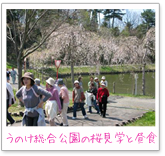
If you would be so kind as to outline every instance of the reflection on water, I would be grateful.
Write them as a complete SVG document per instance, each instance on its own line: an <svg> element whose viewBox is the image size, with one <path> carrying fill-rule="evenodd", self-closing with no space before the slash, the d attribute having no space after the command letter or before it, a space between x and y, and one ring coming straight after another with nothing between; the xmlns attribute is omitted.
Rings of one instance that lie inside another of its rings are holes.
<svg viewBox="0 0 165 156"><path fill-rule="evenodd" d="M127 94L132 94L134 86L135 81L134 76L134 74L107 74L109 75L105 75L106 79L108 82L108 88L111 93L113 90L113 82L115 82L115 87L116 93ZM156 96L155 95L155 72L146 72L145 76L146 80L145 79L146 85L146 95ZM140 73L138 73L138 77L137 84L138 88L137 89L137 94L142 94L142 74ZM86 90L88 89L87 85L90 78L90 76L83 76L82 82L83 80L83 86L84 90ZM72 88L71 81L71 79L69 78L64 79L64 80L68 88ZM99 81L103 75L100 75L99 77ZM76 81L77 77L77 75L75 78Z"/></svg>

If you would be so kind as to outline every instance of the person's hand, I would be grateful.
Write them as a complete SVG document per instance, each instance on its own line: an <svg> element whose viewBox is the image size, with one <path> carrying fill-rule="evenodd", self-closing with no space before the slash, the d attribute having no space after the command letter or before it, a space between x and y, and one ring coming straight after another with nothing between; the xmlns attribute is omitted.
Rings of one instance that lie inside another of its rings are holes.
<svg viewBox="0 0 165 156"><path fill-rule="evenodd" d="M63 110L59 110L60 115L62 111Z"/></svg>
<svg viewBox="0 0 165 156"><path fill-rule="evenodd" d="M9 108L11 105L12 104L9 104Z"/></svg>
<svg viewBox="0 0 165 156"><path fill-rule="evenodd" d="M38 108L43 108L43 103L45 102L40 102L37 107Z"/></svg>

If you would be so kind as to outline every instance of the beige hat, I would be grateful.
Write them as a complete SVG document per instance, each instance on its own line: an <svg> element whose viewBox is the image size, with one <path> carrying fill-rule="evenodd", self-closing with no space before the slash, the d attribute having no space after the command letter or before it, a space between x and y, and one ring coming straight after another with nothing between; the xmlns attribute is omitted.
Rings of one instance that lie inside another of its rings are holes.
<svg viewBox="0 0 165 156"><path fill-rule="evenodd" d="M23 78L28 78L34 81L34 75L32 73L28 72L27 72L22 76L21 80L23 80Z"/></svg>
<svg viewBox="0 0 165 156"><path fill-rule="evenodd" d="M47 83L52 86L55 84L55 80L54 79L50 77L50 78L46 80Z"/></svg>

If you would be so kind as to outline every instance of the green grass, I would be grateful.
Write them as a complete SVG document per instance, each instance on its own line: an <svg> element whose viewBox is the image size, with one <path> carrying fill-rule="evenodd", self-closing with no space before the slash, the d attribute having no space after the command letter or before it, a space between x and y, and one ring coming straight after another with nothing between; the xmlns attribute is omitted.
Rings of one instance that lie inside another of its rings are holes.
<svg viewBox="0 0 165 156"><path fill-rule="evenodd" d="M16 65L14 65L10 63L7 62L6 68L11 69L12 69L12 67L16 68Z"/></svg>
<svg viewBox="0 0 165 156"><path fill-rule="evenodd" d="M140 95L126 94L121 94L115 93L117 94L110 93L110 96L117 96L130 97L138 98L149 99L155 99L155 97L154 96L144 95Z"/></svg>
<svg viewBox="0 0 165 156"><path fill-rule="evenodd" d="M146 112L148 113L144 113L146 114L141 118L133 122L126 125L127 126L155 126L155 112Z"/></svg>
<svg viewBox="0 0 165 156"><path fill-rule="evenodd" d="M113 65L109 66L101 66L100 68L100 72L106 72L110 73L117 72L131 72L140 71L141 69L141 65L121 65L123 66L119 65ZM95 73L96 71L96 66L88 66L90 67L84 66L76 66L74 67L74 71L75 75L77 73L91 73L91 72ZM48 76L52 75L56 75L56 71L57 71L55 67L56 66L51 66L47 68L39 71L40 75L43 71L44 75ZM59 69L59 74L70 74L71 72L71 70L69 66L68 67L64 66L61 66ZM146 70L153 70L155 69L155 65L153 64L148 64L150 65L146 65ZM27 71L34 73L36 72L32 69L28 69Z"/></svg>

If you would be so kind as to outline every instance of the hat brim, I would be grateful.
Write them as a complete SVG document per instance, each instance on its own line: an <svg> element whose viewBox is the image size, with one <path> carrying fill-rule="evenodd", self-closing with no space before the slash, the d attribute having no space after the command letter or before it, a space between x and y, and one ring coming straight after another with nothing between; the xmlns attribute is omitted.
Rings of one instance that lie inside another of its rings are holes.
<svg viewBox="0 0 165 156"><path fill-rule="evenodd" d="M52 85L49 81L50 80L46 80L46 84L47 83L52 86L54 86L54 82Z"/></svg>
<svg viewBox="0 0 165 156"><path fill-rule="evenodd" d="M21 79L23 82L23 78L27 78L31 79L34 83L34 79L29 76L25 76L21 77Z"/></svg>

